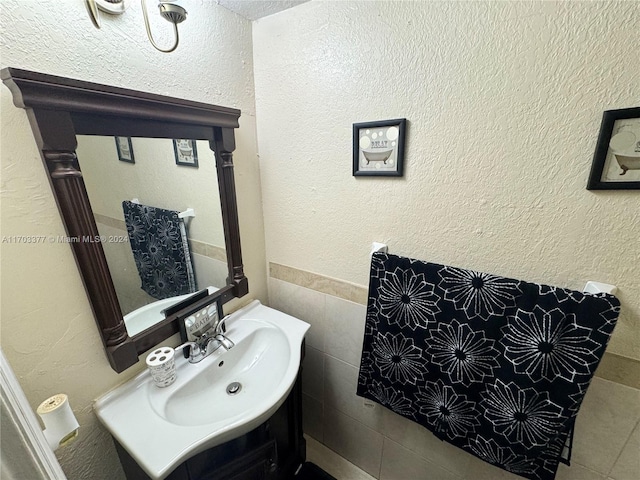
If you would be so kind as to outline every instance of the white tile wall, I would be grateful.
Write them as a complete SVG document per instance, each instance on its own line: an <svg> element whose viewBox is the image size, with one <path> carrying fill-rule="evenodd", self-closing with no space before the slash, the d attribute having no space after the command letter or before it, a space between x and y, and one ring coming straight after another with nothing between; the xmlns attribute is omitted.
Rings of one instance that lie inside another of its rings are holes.
<svg viewBox="0 0 640 480"><path fill-rule="evenodd" d="M374 480L374 478L320 443L308 435L306 435L306 440L307 460L314 463L319 466L328 473L339 480Z"/></svg>
<svg viewBox="0 0 640 480"><path fill-rule="evenodd" d="M633 430L640 419L640 391L632 388L601 379L595 378L586 395L577 418L574 437L575 451L574 456L575 462L601 473L610 474L623 449L630 438ZM634 480L640 479L639 471Z"/></svg>
<svg viewBox="0 0 640 480"><path fill-rule="evenodd" d="M613 468L610 473L611 477L617 480L636 480L640 478L640 423L636 423L634 430L618 458L617 458Z"/></svg>
<svg viewBox="0 0 640 480"><path fill-rule="evenodd" d="M365 306L276 279L269 278L270 306L313 324L307 339L307 354L303 367L303 411L305 432L375 478L382 480L520 480L521 478L490 465L436 438L426 429L378 405L372 408L365 405L363 399L355 394L364 328ZM572 467L560 466L556 480L640 480L640 390L595 377L591 385L577 418Z"/></svg>
<svg viewBox="0 0 640 480"><path fill-rule="evenodd" d="M399 444L385 437L384 442L382 462L379 480L404 480L408 479L415 480L456 480L459 478L452 473L425 459Z"/></svg>
<svg viewBox="0 0 640 480"><path fill-rule="evenodd" d="M325 348L325 353L353 365L359 365L362 351L365 325L366 306L347 301L330 295L326 295Z"/></svg>
<svg viewBox="0 0 640 480"><path fill-rule="evenodd" d="M324 325L325 319L325 300L327 295L289 283L275 279L269 278L269 287L270 307L289 314L310 324L311 327L306 336L306 344L321 351L324 351L325 339L324 335L325 331Z"/></svg>
<svg viewBox="0 0 640 480"><path fill-rule="evenodd" d="M383 435L337 410L324 406L324 415L325 430L324 435L324 444L372 476L379 478L383 449Z"/></svg>

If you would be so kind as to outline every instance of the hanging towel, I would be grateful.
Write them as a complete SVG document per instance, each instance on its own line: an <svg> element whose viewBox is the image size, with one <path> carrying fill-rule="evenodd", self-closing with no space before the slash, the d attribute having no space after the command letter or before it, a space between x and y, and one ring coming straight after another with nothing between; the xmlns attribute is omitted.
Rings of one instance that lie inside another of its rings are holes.
<svg viewBox="0 0 640 480"><path fill-rule="evenodd" d="M602 356L619 314L620 303L613 295L584 293L379 253L372 258L365 333L357 393L378 403L424 426L440 438L494 465L529 479L553 480L563 449L588 386Z"/></svg>
<svg viewBox="0 0 640 480"><path fill-rule="evenodd" d="M139 204L128 201L122 201L124 216L132 251L141 281L141 288L151 296L157 299L162 299L179 295L191 293L196 291L196 282L187 237L184 221L178 217L178 212Z"/></svg>

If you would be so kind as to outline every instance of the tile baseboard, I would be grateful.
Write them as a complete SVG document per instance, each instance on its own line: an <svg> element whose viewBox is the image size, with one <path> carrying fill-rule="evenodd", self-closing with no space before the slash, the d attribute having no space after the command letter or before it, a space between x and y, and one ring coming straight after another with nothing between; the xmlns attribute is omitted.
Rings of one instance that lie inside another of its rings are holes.
<svg viewBox="0 0 640 480"><path fill-rule="evenodd" d="M270 277L290 283L356 303L366 305L368 296L368 289L362 286L341 280L306 271L275 263L269 261L269 273Z"/></svg>

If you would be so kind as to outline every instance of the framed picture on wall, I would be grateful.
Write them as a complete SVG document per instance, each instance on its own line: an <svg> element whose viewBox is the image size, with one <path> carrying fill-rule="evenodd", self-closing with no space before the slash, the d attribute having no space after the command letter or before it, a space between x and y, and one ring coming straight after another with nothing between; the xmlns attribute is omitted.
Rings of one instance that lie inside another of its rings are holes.
<svg viewBox="0 0 640 480"><path fill-rule="evenodd" d="M587 187L588 190L616 189L640 189L640 107L605 111L603 117Z"/></svg>
<svg viewBox="0 0 640 480"><path fill-rule="evenodd" d="M133 151L131 137L120 137L116 136L115 141L119 160L125 162L135 164L134 152Z"/></svg>
<svg viewBox="0 0 640 480"><path fill-rule="evenodd" d="M399 119L358 123L353 124L353 176L403 176L403 170L405 141L406 119Z"/></svg>
<svg viewBox="0 0 640 480"><path fill-rule="evenodd" d="M186 139L174 139L173 142L176 163L177 165L188 166L198 168L198 162L196 144L196 140Z"/></svg>

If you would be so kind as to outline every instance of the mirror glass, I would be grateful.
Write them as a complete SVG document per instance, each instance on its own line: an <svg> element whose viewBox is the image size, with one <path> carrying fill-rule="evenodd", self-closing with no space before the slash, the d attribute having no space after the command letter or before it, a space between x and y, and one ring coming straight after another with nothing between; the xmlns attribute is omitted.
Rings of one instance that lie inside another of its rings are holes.
<svg viewBox="0 0 640 480"><path fill-rule="evenodd" d="M166 299L159 303L163 309L194 292L207 287L225 287L228 275L228 270L214 153L209 147L208 141L201 140L116 137L78 135L77 156L100 237L122 312L124 316L143 306ZM126 321L130 337L140 332L133 329ZM182 221L176 213L186 212ZM193 210L194 217L189 215L189 209ZM186 235L187 248L183 247Z"/></svg>

